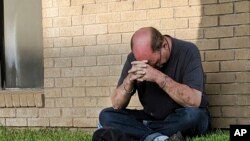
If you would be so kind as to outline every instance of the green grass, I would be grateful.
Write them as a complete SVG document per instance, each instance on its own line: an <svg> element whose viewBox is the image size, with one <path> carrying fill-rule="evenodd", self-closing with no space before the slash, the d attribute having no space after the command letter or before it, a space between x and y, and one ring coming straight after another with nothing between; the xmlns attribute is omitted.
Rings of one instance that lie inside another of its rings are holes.
<svg viewBox="0 0 250 141"><path fill-rule="evenodd" d="M36 130L32 129L14 129L2 127L0 127L0 141L90 141L92 140L91 135L92 137L92 133L85 132L81 131L71 131L66 129L50 128ZM192 138L188 138L187 141L229 141L229 133L230 132L226 131L217 130L205 136Z"/></svg>

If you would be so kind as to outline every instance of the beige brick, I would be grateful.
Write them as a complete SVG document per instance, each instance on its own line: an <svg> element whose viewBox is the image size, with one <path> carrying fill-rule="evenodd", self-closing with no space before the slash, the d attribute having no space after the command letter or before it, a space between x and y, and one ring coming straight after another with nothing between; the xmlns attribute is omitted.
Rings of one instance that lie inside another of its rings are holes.
<svg viewBox="0 0 250 141"><path fill-rule="evenodd" d="M128 32L140 29L140 28L147 27L151 26L157 28L155 29L160 29L161 28L160 24L160 20L152 20L148 21L138 21L134 22L134 30L129 30Z"/></svg>
<svg viewBox="0 0 250 141"><path fill-rule="evenodd" d="M236 78L235 73L208 73L206 74L207 76L206 83L224 83L235 82Z"/></svg>
<svg viewBox="0 0 250 141"><path fill-rule="evenodd" d="M72 6L70 7L60 7L59 10L59 16L68 16L77 15L81 15L82 13L82 6Z"/></svg>
<svg viewBox="0 0 250 141"><path fill-rule="evenodd" d="M217 3L217 0L189 0L189 5L195 5L208 4ZM181 1L182 0L180 0L180 1Z"/></svg>
<svg viewBox="0 0 250 141"><path fill-rule="evenodd" d="M44 105L44 94L34 94L34 98L36 107L43 107Z"/></svg>
<svg viewBox="0 0 250 141"><path fill-rule="evenodd" d="M200 17L193 17L189 18L189 27L193 28L204 27L209 27L218 26L218 16L203 16L202 18Z"/></svg>
<svg viewBox="0 0 250 141"><path fill-rule="evenodd" d="M23 107L27 107L28 105L27 96L25 94L21 94L19 95L20 101L20 106Z"/></svg>
<svg viewBox="0 0 250 141"><path fill-rule="evenodd" d="M55 127L71 127L73 124L72 118L51 118L49 119L50 121L50 126Z"/></svg>
<svg viewBox="0 0 250 141"><path fill-rule="evenodd" d="M104 3L100 4L90 4L84 5L83 9L82 10L83 14L92 14L103 13L107 13L108 11L108 5L107 3Z"/></svg>
<svg viewBox="0 0 250 141"><path fill-rule="evenodd" d="M97 65L116 65L121 64L121 55L111 55L107 56L97 56Z"/></svg>
<svg viewBox="0 0 250 141"><path fill-rule="evenodd" d="M250 96L248 95L238 95L237 98L237 105L249 105L250 103Z"/></svg>
<svg viewBox="0 0 250 141"><path fill-rule="evenodd" d="M27 119L25 118L6 118L6 126L16 126L14 127L19 126L27 126Z"/></svg>
<svg viewBox="0 0 250 141"><path fill-rule="evenodd" d="M95 107L97 104L97 98L91 97L86 97L82 98L73 98L73 103L74 107ZM103 104L102 106L104 106Z"/></svg>
<svg viewBox="0 0 250 141"><path fill-rule="evenodd" d="M137 10L139 11L134 11L122 12L121 15L121 21L124 21L122 22L127 21L132 21L145 20L146 18L146 13L147 15L146 10Z"/></svg>
<svg viewBox="0 0 250 141"><path fill-rule="evenodd" d="M235 107L222 107L222 113L223 117L248 117L248 116L250 113L250 111L249 107L244 106L246 107L241 106L243 107L239 107L233 106Z"/></svg>
<svg viewBox="0 0 250 141"><path fill-rule="evenodd" d="M0 111L0 117L2 118L6 118L15 117L16 115L16 110L13 108L1 108Z"/></svg>
<svg viewBox="0 0 250 141"><path fill-rule="evenodd" d="M44 71L44 76L45 78L54 77L52 78L56 77L60 77L60 69L58 68L45 68Z"/></svg>
<svg viewBox="0 0 250 141"><path fill-rule="evenodd" d="M102 76L109 75L109 67L107 66L97 66L93 67L86 67L85 70L86 76Z"/></svg>
<svg viewBox="0 0 250 141"><path fill-rule="evenodd" d="M44 66L45 68L54 67L54 59L50 58L44 58L44 59L43 63L44 61Z"/></svg>
<svg viewBox="0 0 250 141"><path fill-rule="evenodd" d="M219 72L219 62L204 62L202 63L204 71L205 72Z"/></svg>
<svg viewBox="0 0 250 141"><path fill-rule="evenodd" d="M19 94L13 94L11 95L12 99L12 103L13 107L20 107L20 101ZM0 101L1 103L1 99ZM5 105L5 102L4 103Z"/></svg>
<svg viewBox="0 0 250 141"><path fill-rule="evenodd" d="M79 56L83 56L84 54L83 48L81 47L72 47L70 48L62 48L61 51L61 56L64 57L72 57L75 56L73 57ZM67 65L69 65L68 63Z"/></svg>
<svg viewBox="0 0 250 141"><path fill-rule="evenodd" d="M58 38L54 38L54 47L67 47L72 46L73 41L72 38L73 37L62 37Z"/></svg>
<svg viewBox="0 0 250 141"><path fill-rule="evenodd" d="M92 35L99 34L103 34L107 33L108 29L106 24L98 24L94 25L88 25L84 26L84 35Z"/></svg>
<svg viewBox="0 0 250 141"><path fill-rule="evenodd" d="M108 3L108 11L111 12L116 12L125 11L129 11L133 10L133 1L123 1L119 2L116 2Z"/></svg>
<svg viewBox="0 0 250 141"><path fill-rule="evenodd" d="M236 82L250 82L250 72L239 72L237 73L236 74Z"/></svg>
<svg viewBox="0 0 250 141"><path fill-rule="evenodd" d="M5 126L6 125L5 120L5 118L0 118L0 126Z"/></svg>
<svg viewBox="0 0 250 141"><path fill-rule="evenodd" d="M250 84L248 83L236 83L234 84L222 84L221 89L221 94L248 94L246 95L250 94Z"/></svg>
<svg viewBox="0 0 250 141"><path fill-rule="evenodd" d="M177 38L184 39L196 39L203 38L203 30L199 29L178 29L180 30L176 30L175 34Z"/></svg>
<svg viewBox="0 0 250 141"><path fill-rule="evenodd" d="M43 18L42 20L43 24L43 28L53 27L53 22L52 18Z"/></svg>
<svg viewBox="0 0 250 141"><path fill-rule="evenodd" d="M96 45L97 43L96 36L80 36L78 37L73 37L73 46L90 45Z"/></svg>
<svg viewBox="0 0 250 141"><path fill-rule="evenodd" d="M110 67L110 73L108 73L112 76L119 76L121 73L123 66L124 65L113 65L111 66Z"/></svg>
<svg viewBox="0 0 250 141"><path fill-rule="evenodd" d="M211 106L231 106L236 105L236 101L237 97L236 95L208 95L209 103Z"/></svg>
<svg viewBox="0 0 250 141"><path fill-rule="evenodd" d="M142 109L142 107L137 94L135 94L137 95L132 97L128 106L132 108L133 109Z"/></svg>
<svg viewBox="0 0 250 141"><path fill-rule="evenodd" d="M57 88L46 88L44 91L45 96L46 98L49 97L61 97L61 89Z"/></svg>
<svg viewBox="0 0 250 141"><path fill-rule="evenodd" d="M26 95L27 103L29 107L34 107L35 105L35 103L34 94L30 93L31 94L24 94Z"/></svg>
<svg viewBox="0 0 250 141"><path fill-rule="evenodd" d="M42 8L47 8L52 7L53 1L54 0L43 0L41 1L42 3Z"/></svg>
<svg viewBox="0 0 250 141"><path fill-rule="evenodd" d="M119 44L115 45L110 45L109 48L109 54L118 54L116 55L120 54L118 55L123 54L127 54L132 51L131 50L131 49L129 44Z"/></svg>
<svg viewBox="0 0 250 141"><path fill-rule="evenodd" d="M48 48L44 49L44 53L43 51L44 57L59 57L60 55L60 48Z"/></svg>
<svg viewBox="0 0 250 141"><path fill-rule="evenodd" d="M238 1L240 2L235 2L234 5L235 5L235 9L234 9L236 13L241 12L250 12L250 1Z"/></svg>
<svg viewBox="0 0 250 141"><path fill-rule="evenodd" d="M54 38L45 38L44 36L43 41L43 46L46 47L53 47L54 46L53 42L54 44Z"/></svg>
<svg viewBox="0 0 250 141"><path fill-rule="evenodd" d="M246 49L243 49L235 50L235 59L250 59L250 48Z"/></svg>
<svg viewBox="0 0 250 141"><path fill-rule="evenodd" d="M70 27L64 27L60 28L60 36L79 36L83 35L83 27L81 26L74 26Z"/></svg>
<svg viewBox="0 0 250 141"><path fill-rule="evenodd" d="M60 27L71 26L71 17L67 16L69 17L62 17L54 18L53 21L53 27Z"/></svg>
<svg viewBox="0 0 250 141"><path fill-rule="evenodd" d="M233 35L233 27L216 27L212 28L209 28L204 30L204 34L205 38L211 38L226 37L232 37Z"/></svg>
<svg viewBox="0 0 250 141"><path fill-rule="evenodd" d="M49 126L49 119L47 118L28 118L28 126L39 127L44 127Z"/></svg>
<svg viewBox="0 0 250 141"><path fill-rule="evenodd" d="M72 87L72 78L56 78L55 81L55 86L58 87Z"/></svg>
<svg viewBox="0 0 250 141"><path fill-rule="evenodd" d="M97 63L96 56L88 56L84 57L74 57L72 60L72 66L78 66L76 67L83 66L95 66Z"/></svg>
<svg viewBox="0 0 250 141"><path fill-rule="evenodd" d="M102 77L98 77L98 86L116 86L117 84L117 80L120 78L117 76L104 76Z"/></svg>
<svg viewBox="0 0 250 141"><path fill-rule="evenodd" d="M12 99L12 98L10 94L4 94L5 102L5 106L8 107L13 107L12 102L13 104Z"/></svg>
<svg viewBox="0 0 250 141"><path fill-rule="evenodd" d="M121 34L105 34L103 35L98 35L97 38L97 44L116 44L121 43Z"/></svg>
<svg viewBox="0 0 250 141"><path fill-rule="evenodd" d="M111 94L110 89L109 87L87 87L86 90L86 96L99 96L97 97L102 96L109 96Z"/></svg>
<svg viewBox="0 0 250 141"><path fill-rule="evenodd" d="M97 106L111 107L112 106L111 102L111 98L109 97L99 97L97 100Z"/></svg>
<svg viewBox="0 0 250 141"><path fill-rule="evenodd" d="M91 24L95 24L96 22L96 14L89 14L87 15L83 15L82 18L82 24L86 25Z"/></svg>
<svg viewBox="0 0 250 141"><path fill-rule="evenodd" d="M239 125L246 125L250 123L250 122L249 118L242 117L244 118L238 118L237 123Z"/></svg>
<svg viewBox="0 0 250 141"><path fill-rule="evenodd" d="M235 29L235 35L238 36L246 35L250 35L250 25L238 25L240 26L236 26Z"/></svg>
<svg viewBox="0 0 250 141"><path fill-rule="evenodd" d="M47 107L54 108L55 106L55 99L50 99L46 98L45 101L45 103L44 107L49 108Z"/></svg>
<svg viewBox="0 0 250 141"><path fill-rule="evenodd" d="M221 109L220 107L209 107L209 110L213 118L214 117L221 117L222 116Z"/></svg>
<svg viewBox="0 0 250 141"><path fill-rule="evenodd" d="M60 109L58 108L42 108L44 109L39 109L39 116L40 118L45 117L60 117L61 116Z"/></svg>
<svg viewBox="0 0 250 141"><path fill-rule="evenodd" d="M243 13L241 14L233 14L220 16L220 25L231 25L242 24L246 24L250 23L250 13Z"/></svg>
<svg viewBox="0 0 250 141"><path fill-rule="evenodd" d="M86 112L85 108L73 108L75 109L69 108L66 108L62 109L62 117L85 117L86 116Z"/></svg>
<svg viewBox="0 0 250 141"><path fill-rule="evenodd" d="M221 62L221 70L224 71L245 71L250 70L250 62L246 60L237 60L235 61L225 61Z"/></svg>
<svg viewBox="0 0 250 141"><path fill-rule="evenodd" d="M59 37L59 28L44 28L43 31L43 37Z"/></svg>
<svg viewBox="0 0 250 141"><path fill-rule="evenodd" d="M185 28L185 31L188 27L188 19L184 18L174 18L176 19L171 19L161 20L161 29L174 29Z"/></svg>
<svg viewBox="0 0 250 141"><path fill-rule="evenodd" d="M175 11L174 16L177 17L191 17L198 16L202 16L202 11L201 13L202 7L200 6L191 6L189 7L179 7L175 8Z"/></svg>
<svg viewBox="0 0 250 141"><path fill-rule="evenodd" d="M173 7L180 6L184 6L188 5L188 0L161 0L161 7Z"/></svg>
<svg viewBox="0 0 250 141"><path fill-rule="evenodd" d="M53 6L56 7L61 7L70 6L71 2L71 0L53 0Z"/></svg>
<svg viewBox="0 0 250 141"><path fill-rule="evenodd" d="M4 94L0 94L0 107L5 107L5 101Z"/></svg>
<svg viewBox="0 0 250 141"><path fill-rule="evenodd" d="M220 41L220 48L224 49L231 48L243 48L248 47L249 49L250 45L250 37L236 37L232 38L228 38L222 39Z"/></svg>
<svg viewBox="0 0 250 141"><path fill-rule="evenodd" d="M116 12L114 13L104 13L96 15L96 23L109 23L120 22L121 20L121 14Z"/></svg>
<svg viewBox="0 0 250 141"><path fill-rule="evenodd" d="M204 14L207 15L213 15L226 14L233 13L233 4L231 3L224 3L226 4L221 4L205 5L204 8Z"/></svg>
<svg viewBox="0 0 250 141"><path fill-rule="evenodd" d="M43 18L52 17L57 17L59 13L58 10L58 8L45 8L47 9L43 9L42 12Z"/></svg>
<svg viewBox="0 0 250 141"><path fill-rule="evenodd" d="M91 4L95 3L95 0L71 0L71 4L72 6L76 6L86 4Z"/></svg>
<svg viewBox="0 0 250 141"><path fill-rule="evenodd" d="M78 78L74 78L73 82L74 84L72 85L77 86L97 86L97 78L95 77L76 77Z"/></svg>
<svg viewBox="0 0 250 141"><path fill-rule="evenodd" d="M212 127L215 128L229 128L230 126L229 125L233 124L237 124L236 118L213 118L212 121Z"/></svg>
<svg viewBox="0 0 250 141"><path fill-rule="evenodd" d="M44 87L46 88L50 87L54 87L54 79L52 78L45 78L44 81Z"/></svg>
<svg viewBox="0 0 250 141"><path fill-rule="evenodd" d="M86 108L86 117L88 118L92 118L90 117L94 118L92 117L97 118L99 117L99 114L103 108Z"/></svg>
<svg viewBox="0 0 250 141"><path fill-rule="evenodd" d="M206 84L205 87L206 94L220 94L220 84Z"/></svg>
<svg viewBox="0 0 250 141"><path fill-rule="evenodd" d="M55 61L55 67L59 68L62 67L71 67L71 58L56 58Z"/></svg>
<svg viewBox="0 0 250 141"><path fill-rule="evenodd" d="M62 91L62 96L65 97L84 97L85 95L85 88L63 88Z"/></svg>
<svg viewBox="0 0 250 141"><path fill-rule="evenodd" d="M71 77L84 76L85 74L85 68L81 67L76 67L72 68L62 68L61 73L62 73L62 77Z"/></svg>
<svg viewBox="0 0 250 141"><path fill-rule="evenodd" d="M115 33L124 32L128 32L133 31L134 27L133 23L131 22L124 22L122 23L114 23L108 24L108 33Z"/></svg>
<svg viewBox="0 0 250 141"><path fill-rule="evenodd" d="M208 61L224 60L233 60L234 58L234 50L216 50L214 51L206 51L205 54L205 60Z"/></svg>
<svg viewBox="0 0 250 141"><path fill-rule="evenodd" d="M79 16L72 16L72 20L71 18L72 22L72 24L73 26L77 25L81 25L82 23L82 17L84 16L81 15Z"/></svg>
<svg viewBox="0 0 250 141"><path fill-rule="evenodd" d="M132 35L135 33L131 32L129 33L122 33L122 41L123 45L125 43L130 43Z"/></svg>
<svg viewBox="0 0 250 141"><path fill-rule="evenodd" d="M219 40L217 39L202 39L198 40L194 40L193 43L196 44L200 51L201 50L210 50L219 49Z"/></svg>
<svg viewBox="0 0 250 141"><path fill-rule="evenodd" d="M146 9L159 8L160 6L160 0L138 0L134 1L134 9L137 9L135 10L140 9Z"/></svg>
<svg viewBox="0 0 250 141"><path fill-rule="evenodd" d="M231 3L239 0L220 0L217 2L222 3L229 3L230 2Z"/></svg>
<svg viewBox="0 0 250 141"><path fill-rule="evenodd" d="M57 98L55 101L56 108L57 107L72 107L73 106L72 99L73 98Z"/></svg>
<svg viewBox="0 0 250 141"><path fill-rule="evenodd" d="M93 55L97 56L102 55L108 55L109 54L109 50L108 45L100 45L96 46L86 46L85 49L85 54L86 56Z"/></svg>
<svg viewBox="0 0 250 141"><path fill-rule="evenodd" d="M20 109L21 108L17 109L16 110L16 117L31 117L29 118L33 117L32 118L38 117L38 109L36 108L24 108Z"/></svg>
<svg viewBox="0 0 250 141"><path fill-rule="evenodd" d="M147 19L151 19L150 20L154 19L158 19L171 18L173 17L173 9L171 8L163 8L159 9L152 9L147 11Z"/></svg>
<svg viewBox="0 0 250 141"><path fill-rule="evenodd" d="M76 127L97 127L97 120L93 118L74 118L73 121L73 126Z"/></svg>

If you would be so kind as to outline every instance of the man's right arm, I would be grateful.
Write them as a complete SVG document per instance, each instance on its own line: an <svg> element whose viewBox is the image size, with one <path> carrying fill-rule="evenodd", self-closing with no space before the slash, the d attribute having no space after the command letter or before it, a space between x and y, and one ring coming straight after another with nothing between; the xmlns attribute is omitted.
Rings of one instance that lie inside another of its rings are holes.
<svg viewBox="0 0 250 141"><path fill-rule="evenodd" d="M130 80L130 75L132 74L128 74L126 78L124 80L122 84L116 88L111 97L112 105L114 109L121 109L127 107L127 105L128 105L131 98L131 93L132 93L134 88L133 87L134 80Z"/></svg>

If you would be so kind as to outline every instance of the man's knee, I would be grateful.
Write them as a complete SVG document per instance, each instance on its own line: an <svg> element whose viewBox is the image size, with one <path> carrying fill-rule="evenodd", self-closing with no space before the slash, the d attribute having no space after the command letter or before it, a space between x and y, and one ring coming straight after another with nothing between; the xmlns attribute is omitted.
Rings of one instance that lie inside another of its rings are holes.
<svg viewBox="0 0 250 141"><path fill-rule="evenodd" d="M101 111L99 115L99 121L101 125L102 126L103 126L107 125L110 121L112 117L112 112L113 114L114 110L111 106L110 108L106 108Z"/></svg>
<svg viewBox="0 0 250 141"><path fill-rule="evenodd" d="M182 110L183 118L186 120L183 120L189 123L202 123L200 122L208 120L208 115L205 109L196 108L192 108L191 107L187 108L183 108Z"/></svg>

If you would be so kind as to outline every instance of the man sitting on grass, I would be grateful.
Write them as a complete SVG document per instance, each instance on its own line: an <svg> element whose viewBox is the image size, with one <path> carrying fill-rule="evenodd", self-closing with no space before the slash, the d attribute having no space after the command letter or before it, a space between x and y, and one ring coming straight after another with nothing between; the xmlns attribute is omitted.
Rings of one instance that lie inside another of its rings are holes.
<svg viewBox="0 0 250 141"><path fill-rule="evenodd" d="M208 131L210 123L209 113L207 109L208 101L204 91L203 71L199 52L197 48L194 44L174 38L168 35L163 35L156 29L152 27L146 27L140 29L133 34L131 41L131 48L132 52L128 55L127 60L124 65L117 87L112 95L111 99L113 107L102 110L99 117L100 123L103 128L96 131L92 139L97 141L97 138L102 138L102 140L113 141L111 140L119 141L124 140L159 141L184 140L182 136L194 136L204 134ZM130 101L131 97L137 90L139 98L144 110L132 110L126 108ZM118 137L120 139L113 139Z"/></svg>

